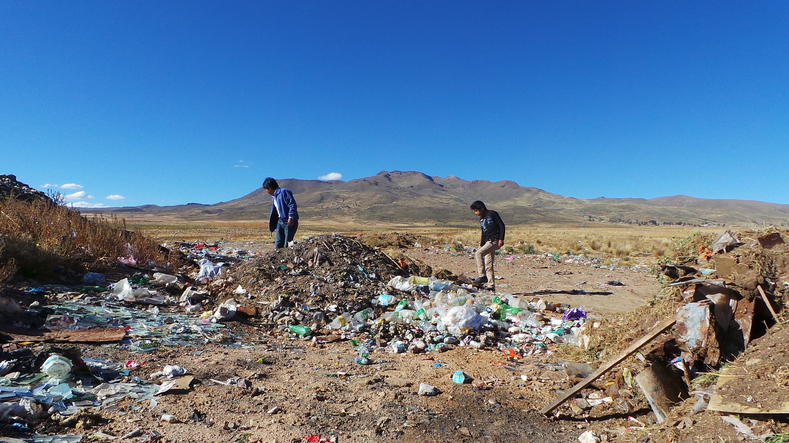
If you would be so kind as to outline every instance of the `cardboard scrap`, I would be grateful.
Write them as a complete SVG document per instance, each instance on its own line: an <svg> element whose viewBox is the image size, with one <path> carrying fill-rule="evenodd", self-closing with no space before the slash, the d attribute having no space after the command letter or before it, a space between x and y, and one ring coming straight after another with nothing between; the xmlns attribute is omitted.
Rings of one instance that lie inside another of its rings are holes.
<svg viewBox="0 0 789 443"><path fill-rule="evenodd" d="M6 336L8 342L14 343L29 342L79 343L105 343L121 341L127 332L123 327L107 328L80 329L72 330L61 329L51 330L45 328L34 330L20 328L2 327L0 330L0 337Z"/></svg>
<svg viewBox="0 0 789 443"><path fill-rule="evenodd" d="M155 395L158 395L166 393L173 393L187 391L190 389L192 381L195 380L193 376L188 375L175 379L166 381L161 385L159 390L157 391Z"/></svg>

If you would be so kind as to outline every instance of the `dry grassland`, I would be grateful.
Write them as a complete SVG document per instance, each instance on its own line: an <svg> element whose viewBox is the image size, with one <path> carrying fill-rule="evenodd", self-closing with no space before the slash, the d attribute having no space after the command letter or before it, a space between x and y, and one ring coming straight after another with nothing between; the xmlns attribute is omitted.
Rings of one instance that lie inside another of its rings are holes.
<svg viewBox="0 0 789 443"><path fill-rule="evenodd" d="M719 234L723 228L662 227L619 225L592 225L579 227L537 226L508 226L505 253L522 253L579 254L612 260L637 263L654 263L660 260L670 260L669 256L679 241L698 234ZM188 241L227 242L241 241L267 243L273 242L266 223L259 221L188 222L180 221L127 221L129 228L146 234L162 242ZM471 219L468 229L438 228L434 226L361 225L330 222L302 222L297 235L297 239L319 234L338 233L346 235L399 233L419 236L421 244L444 245L460 250L465 246L475 247L479 241L479 229Z"/></svg>

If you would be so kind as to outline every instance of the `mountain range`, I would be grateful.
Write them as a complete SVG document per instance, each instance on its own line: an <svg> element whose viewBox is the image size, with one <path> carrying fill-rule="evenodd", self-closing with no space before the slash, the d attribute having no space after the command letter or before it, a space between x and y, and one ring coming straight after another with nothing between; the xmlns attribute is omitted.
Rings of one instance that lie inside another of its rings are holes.
<svg viewBox="0 0 789 443"><path fill-rule="evenodd" d="M746 200L697 198L681 195L648 199L638 198L607 198L583 199L563 196L532 187L524 187L512 181L463 180L455 176L436 177L413 171L383 171L373 176L348 181L285 179L278 180L281 187L291 190L298 201L300 218L357 224L433 226L467 226L473 214L468 206L475 200L482 200L489 208L497 210L508 225L531 224L551 224L624 223L644 225L739 226L762 225L789 226L789 205ZM271 199L261 187L235 200L209 205L193 203L175 206L144 206L82 210L83 213L113 213L119 216L148 215L154 218L167 216L189 220L267 220Z"/></svg>

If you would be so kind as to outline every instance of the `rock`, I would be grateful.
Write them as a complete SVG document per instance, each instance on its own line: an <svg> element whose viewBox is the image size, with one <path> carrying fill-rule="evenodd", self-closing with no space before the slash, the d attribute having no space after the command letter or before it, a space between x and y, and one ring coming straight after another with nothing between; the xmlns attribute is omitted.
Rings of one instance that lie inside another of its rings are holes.
<svg viewBox="0 0 789 443"><path fill-rule="evenodd" d="M418 393L418 395L423 396L435 396L439 394L440 394L440 390L437 388L431 385L424 383L420 383Z"/></svg>
<svg viewBox="0 0 789 443"><path fill-rule="evenodd" d="M600 439L594 431L588 430L581 434L578 438L579 442L582 443L598 443L601 441Z"/></svg>

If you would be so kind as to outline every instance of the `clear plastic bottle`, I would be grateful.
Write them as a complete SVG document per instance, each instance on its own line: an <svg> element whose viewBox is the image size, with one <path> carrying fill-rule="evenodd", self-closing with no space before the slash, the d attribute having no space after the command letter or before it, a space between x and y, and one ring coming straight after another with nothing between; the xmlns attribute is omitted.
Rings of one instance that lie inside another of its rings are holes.
<svg viewBox="0 0 789 443"><path fill-rule="evenodd" d="M50 378L60 380L65 380L69 377L73 367L72 361L60 354L52 354L46 359L41 368L42 372L46 373Z"/></svg>
<svg viewBox="0 0 789 443"><path fill-rule="evenodd" d="M373 316L374 312L372 308L367 308L362 310L355 313L353 317L356 320L360 322L364 322L369 319Z"/></svg>
<svg viewBox="0 0 789 443"><path fill-rule="evenodd" d="M357 348L358 354L357 358L355 360L356 363L364 365L370 364L370 360L369 356L372 352L368 346L363 344Z"/></svg>
<svg viewBox="0 0 789 443"><path fill-rule="evenodd" d="M339 329L345 326L350 323L351 319L351 315L349 313L345 312L334 319L328 326L331 329Z"/></svg>

